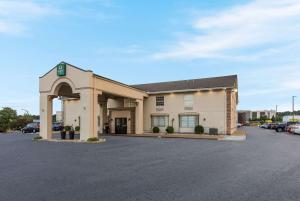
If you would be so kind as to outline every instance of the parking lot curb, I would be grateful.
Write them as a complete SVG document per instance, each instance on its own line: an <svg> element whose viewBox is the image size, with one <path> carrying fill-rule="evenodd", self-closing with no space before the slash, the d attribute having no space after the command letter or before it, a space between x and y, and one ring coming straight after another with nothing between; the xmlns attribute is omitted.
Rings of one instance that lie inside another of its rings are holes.
<svg viewBox="0 0 300 201"><path fill-rule="evenodd" d="M246 141L247 139L247 137L245 136L224 136L224 138L222 139L218 139L221 141L236 141L237 142L242 141Z"/></svg>
<svg viewBox="0 0 300 201"><path fill-rule="evenodd" d="M106 141L106 139L99 139L99 141L89 141L73 140L55 140L57 139L47 140L42 139L40 140L34 140L32 141L39 142L50 142L65 143L76 143L91 144L98 144L105 143Z"/></svg>

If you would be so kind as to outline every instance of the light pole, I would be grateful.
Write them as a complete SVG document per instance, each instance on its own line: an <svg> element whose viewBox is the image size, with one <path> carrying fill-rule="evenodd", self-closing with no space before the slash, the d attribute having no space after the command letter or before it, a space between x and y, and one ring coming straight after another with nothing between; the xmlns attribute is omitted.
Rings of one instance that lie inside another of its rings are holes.
<svg viewBox="0 0 300 201"><path fill-rule="evenodd" d="M293 123L295 120L295 100L296 96L292 96L292 103L293 117Z"/></svg>

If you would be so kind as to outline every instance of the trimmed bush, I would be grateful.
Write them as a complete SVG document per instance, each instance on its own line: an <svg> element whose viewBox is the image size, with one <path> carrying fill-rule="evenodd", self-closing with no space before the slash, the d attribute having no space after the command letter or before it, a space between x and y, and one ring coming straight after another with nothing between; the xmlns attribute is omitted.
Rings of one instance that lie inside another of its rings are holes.
<svg viewBox="0 0 300 201"><path fill-rule="evenodd" d="M75 129L75 131L80 131L80 126L76 126Z"/></svg>
<svg viewBox="0 0 300 201"><path fill-rule="evenodd" d="M91 137L93 138L88 138L87 141L90 142L98 142L99 140L99 138L95 137Z"/></svg>
<svg viewBox="0 0 300 201"><path fill-rule="evenodd" d="M68 131L66 132L71 131L72 127L70 126L65 126L65 131Z"/></svg>
<svg viewBox="0 0 300 201"><path fill-rule="evenodd" d="M195 128L195 133L198 134L203 134L204 132L204 127L200 125L197 125Z"/></svg>
<svg viewBox="0 0 300 201"><path fill-rule="evenodd" d="M157 127L154 127L153 129L153 133L159 133L160 131L161 130Z"/></svg>
<svg viewBox="0 0 300 201"><path fill-rule="evenodd" d="M39 136L36 136L32 139L36 141L43 139L42 137L38 135Z"/></svg>
<svg viewBox="0 0 300 201"><path fill-rule="evenodd" d="M166 132L170 134L174 133L174 128L172 126L168 126L166 130Z"/></svg>

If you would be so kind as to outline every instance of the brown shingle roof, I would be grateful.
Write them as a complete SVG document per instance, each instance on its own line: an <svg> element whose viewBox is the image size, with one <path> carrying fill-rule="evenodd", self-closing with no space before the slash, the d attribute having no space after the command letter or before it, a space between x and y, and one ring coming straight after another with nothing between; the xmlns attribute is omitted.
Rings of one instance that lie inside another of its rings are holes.
<svg viewBox="0 0 300 201"><path fill-rule="evenodd" d="M198 79L188 80L176 81L168 82L152 83L148 84L132 85L132 87L151 93L163 92L174 91L190 90L216 88L233 88L237 87L237 75L231 75L229 76L218 77L208 78Z"/></svg>

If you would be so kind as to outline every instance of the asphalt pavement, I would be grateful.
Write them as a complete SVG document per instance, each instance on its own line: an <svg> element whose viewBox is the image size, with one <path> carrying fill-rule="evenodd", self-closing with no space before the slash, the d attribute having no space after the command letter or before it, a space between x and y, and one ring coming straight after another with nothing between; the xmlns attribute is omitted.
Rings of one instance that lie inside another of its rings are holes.
<svg viewBox="0 0 300 201"><path fill-rule="evenodd" d="M0 201L139 201L276 201L300 201L300 136L287 134L256 128L244 128L248 133L248 139L244 142L233 142L202 140L172 139L113 137L107 137L107 142L102 144L57 143L53 142L32 142L32 135L12 134L0 134Z"/></svg>

